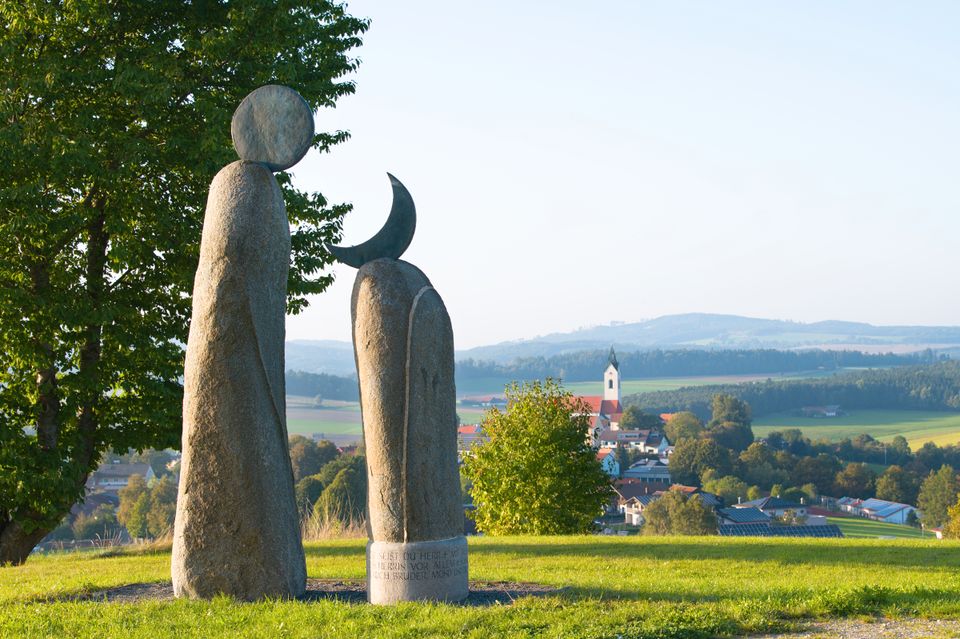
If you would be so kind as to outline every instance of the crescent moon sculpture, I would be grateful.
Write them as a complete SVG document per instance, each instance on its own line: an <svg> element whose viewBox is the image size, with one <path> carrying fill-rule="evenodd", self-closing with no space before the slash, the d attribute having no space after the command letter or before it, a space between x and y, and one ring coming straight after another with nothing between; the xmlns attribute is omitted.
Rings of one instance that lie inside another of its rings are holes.
<svg viewBox="0 0 960 639"><path fill-rule="evenodd" d="M414 235L416 224L416 216L415 205L409 192L397 178L387 172L391 183L393 194L392 208L384 225L372 238L359 245L347 247L328 244L327 248L339 262L358 268L368 262L382 258L398 259L410 245Z"/></svg>

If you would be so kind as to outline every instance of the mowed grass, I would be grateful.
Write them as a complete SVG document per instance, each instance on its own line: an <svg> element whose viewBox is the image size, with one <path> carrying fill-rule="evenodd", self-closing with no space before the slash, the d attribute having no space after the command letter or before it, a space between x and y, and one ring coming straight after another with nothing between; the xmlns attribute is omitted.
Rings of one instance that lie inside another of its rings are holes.
<svg viewBox="0 0 960 639"><path fill-rule="evenodd" d="M852 538L881 539L891 538L904 539L935 539L935 535L931 532L925 532L920 529L909 526L875 521L861 518L847 517L827 517L828 523L838 525L845 537Z"/></svg>
<svg viewBox="0 0 960 639"><path fill-rule="evenodd" d="M470 538L470 573L473 580L533 581L565 588L547 597L519 597L513 604L481 607L416 603L383 608L335 601L238 603L231 600L117 603L61 601L68 597L131 583L167 581L169 577L169 553L97 558L89 553L33 558L23 567L0 569L0 637L116 637L124 639L154 639L166 637L388 637L558 637L703 638L785 630L801 619L877 615L897 617L960 618L960 543L947 541L839 539L794 539L593 537ZM364 539L308 544L308 576L318 578L362 578L364 574Z"/></svg>
<svg viewBox="0 0 960 639"><path fill-rule="evenodd" d="M755 419L753 426L754 435L763 437L773 430L782 430L786 428L799 428L808 437L815 439L823 438L834 441L866 433L882 441L889 441L899 434L908 440L912 449L916 450L926 442L931 441L939 445L951 444L960 442L960 413L928 411L858 410L836 418L809 418L786 413L768 415Z"/></svg>

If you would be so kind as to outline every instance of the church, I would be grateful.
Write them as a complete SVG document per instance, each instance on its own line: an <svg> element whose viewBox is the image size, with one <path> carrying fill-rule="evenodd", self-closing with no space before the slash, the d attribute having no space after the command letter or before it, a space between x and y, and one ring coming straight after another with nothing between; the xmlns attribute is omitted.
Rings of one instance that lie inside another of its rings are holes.
<svg viewBox="0 0 960 639"><path fill-rule="evenodd" d="M602 396L579 396L579 398L587 404L591 420L591 434L610 429L618 430L623 408L621 404L621 380L619 366L614 349L611 347L607 365L603 375L603 388L604 392Z"/></svg>
<svg viewBox="0 0 960 639"><path fill-rule="evenodd" d="M665 455L671 445L660 429L626 430L620 428L620 423L623 412L621 401L621 374L614 349L611 347L607 365L603 375L603 396L579 396L587 405L591 421L590 436L595 445L602 449L614 449L619 445L629 448L634 448L651 455Z"/></svg>

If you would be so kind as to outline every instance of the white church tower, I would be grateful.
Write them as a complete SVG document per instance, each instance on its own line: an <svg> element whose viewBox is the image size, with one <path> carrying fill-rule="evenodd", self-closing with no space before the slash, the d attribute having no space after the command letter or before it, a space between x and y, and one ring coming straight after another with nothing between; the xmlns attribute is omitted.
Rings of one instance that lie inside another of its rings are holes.
<svg viewBox="0 0 960 639"><path fill-rule="evenodd" d="M618 362L613 347L611 347L608 366L606 368L604 374L604 392L603 399L606 401L614 401L619 404L621 397L621 382Z"/></svg>

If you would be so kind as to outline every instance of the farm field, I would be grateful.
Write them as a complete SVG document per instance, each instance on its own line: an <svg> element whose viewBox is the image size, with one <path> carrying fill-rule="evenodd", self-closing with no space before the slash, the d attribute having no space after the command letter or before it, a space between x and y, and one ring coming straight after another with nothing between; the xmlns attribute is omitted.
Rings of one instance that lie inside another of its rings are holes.
<svg viewBox="0 0 960 639"><path fill-rule="evenodd" d="M309 436L313 434L321 434L338 445L346 445L360 440L362 436L362 426L360 409L358 402L346 402L334 400L325 400L320 408L314 407L312 398L293 396L287 396L286 401L286 411L288 431L290 435L299 434Z"/></svg>
<svg viewBox="0 0 960 639"><path fill-rule="evenodd" d="M239 603L224 597L209 601L146 601L127 603L63 600L127 584L166 582L169 578L169 552L104 556L88 553L33 557L24 566L0 568L0 637L122 637L126 639L161 639L167 637L382 637L629 637L634 639L733 636L791 630L804 620L874 616L960 619L960 543L947 541L840 539L754 539L707 537L545 537L469 538L472 580L537 582L564 589L543 597L521 596L508 605L470 606L413 603L385 608L325 599L306 602L274 601ZM365 539L307 543L307 571L310 578L363 579Z"/></svg>
<svg viewBox="0 0 960 639"><path fill-rule="evenodd" d="M791 379L800 379L829 376L840 371L809 371L785 374L763 374L675 377L632 379L621 380L622 396L639 393L675 390L684 387L764 381L768 379L780 380ZM602 395L603 391L602 380L597 381L564 383L566 389L578 395Z"/></svg>
<svg viewBox="0 0 960 639"><path fill-rule="evenodd" d="M669 377L628 379L622 380L622 394L627 395L637 393L676 389L687 386L697 386L719 384L732 384L773 379L796 379L829 376L841 371L814 370L810 371L782 374L759 374ZM502 394L505 386L513 380L502 378L481 378L460 384L457 390L459 396ZM563 386L575 394L584 395L600 395L603 391L600 371L596 381L571 382L564 383Z"/></svg>
<svg viewBox="0 0 960 639"><path fill-rule="evenodd" d="M754 420L753 429L755 436L762 437L771 431L797 427L812 439L825 438L833 442L865 432L882 441L890 441L897 435L904 435L914 451L928 441L941 445L960 443L960 413L951 413L932 411L858 410L836 418L813 418L798 416L791 413L781 413L763 416Z"/></svg>
<svg viewBox="0 0 960 639"><path fill-rule="evenodd" d="M314 407L312 398L288 396L286 409L288 431L291 435L298 434L307 436L319 434L339 445L345 445L359 440L362 436L362 424L359 403L330 400L324 401L322 406L318 408ZM463 424L480 423L486 409L458 407L457 411Z"/></svg>
<svg viewBox="0 0 960 639"><path fill-rule="evenodd" d="M920 529L909 526L881 522L855 517L827 517L828 523L838 525L845 537L852 538L878 539L885 538L910 539L935 539L935 535L930 532L924 532Z"/></svg>

